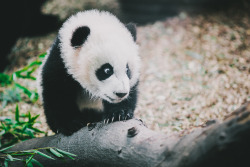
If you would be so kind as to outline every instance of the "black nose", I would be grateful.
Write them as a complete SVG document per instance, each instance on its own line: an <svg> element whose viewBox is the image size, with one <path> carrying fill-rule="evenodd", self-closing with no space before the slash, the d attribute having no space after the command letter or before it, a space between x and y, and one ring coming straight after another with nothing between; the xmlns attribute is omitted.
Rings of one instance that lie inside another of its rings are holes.
<svg viewBox="0 0 250 167"><path fill-rule="evenodd" d="M117 96L121 98L127 95L127 93L115 93Z"/></svg>

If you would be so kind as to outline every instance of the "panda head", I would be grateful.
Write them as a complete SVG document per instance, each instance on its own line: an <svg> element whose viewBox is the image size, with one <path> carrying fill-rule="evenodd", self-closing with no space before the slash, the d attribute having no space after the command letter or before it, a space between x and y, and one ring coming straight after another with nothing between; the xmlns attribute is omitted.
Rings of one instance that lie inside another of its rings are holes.
<svg viewBox="0 0 250 167"><path fill-rule="evenodd" d="M72 75L75 80L80 83L81 86L87 90L94 99L100 98L112 103L117 103L127 98L131 89L138 81L139 77L140 59L138 55L138 47L135 42L136 38L136 30L133 24L124 25L114 16L107 12L102 12L95 10L91 10L89 11L81 12L69 18L63 25L59 32L61 55L67 69L68 73Z"/></svg>

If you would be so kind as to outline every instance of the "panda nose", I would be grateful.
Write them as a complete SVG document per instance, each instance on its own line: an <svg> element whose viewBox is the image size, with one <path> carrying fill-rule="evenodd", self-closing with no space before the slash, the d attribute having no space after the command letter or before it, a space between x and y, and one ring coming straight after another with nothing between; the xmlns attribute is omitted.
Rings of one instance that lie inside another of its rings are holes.
<svg viewBox="0 0 250 167"><path fill-rule="evenodd" d="M127 93L115 93L117 96L121 98L127 95Z"/></svg>

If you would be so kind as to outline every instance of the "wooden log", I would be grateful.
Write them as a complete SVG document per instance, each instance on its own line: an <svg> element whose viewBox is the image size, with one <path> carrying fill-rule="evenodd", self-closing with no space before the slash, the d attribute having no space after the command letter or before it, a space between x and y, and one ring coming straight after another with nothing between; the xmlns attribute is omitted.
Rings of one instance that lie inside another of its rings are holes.
<svg viewBox="0 0 250 167"><path fill-rule="evenodd" d="M215 122L211 125L198 128L192 132L182 137L175 135L164 134L159 132L155 132L147 128L142 121L134 119L127 121L123 121L106 124L101 123L93 124L83 128L71 136L65 136L58 134L53 136L37 138L22 142L11 148L12 151L25 150L46 147L55 147L77 155L75 160L68 159L60 160L51 160L38 155L33 157L45 166L78 166L106 166L110 167L114 166L125 167L149 167L153 166L176 167L206 167L242 166L250 166L250 162L247 161L250 154L250 103L247 103L227 117L223 122ZM23 165L13 161L9 166L21 166Z"/></svg>

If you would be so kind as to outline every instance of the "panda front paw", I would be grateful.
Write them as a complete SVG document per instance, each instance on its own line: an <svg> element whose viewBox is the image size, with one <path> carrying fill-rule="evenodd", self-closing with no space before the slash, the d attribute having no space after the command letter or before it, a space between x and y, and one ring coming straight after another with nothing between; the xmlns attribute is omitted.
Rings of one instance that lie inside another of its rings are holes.
<svg viewBox="0 0 250 167"><path fill-rule="evenodd" d="M103 121L105 124L110 123L117 121L121 121L128 120L133 118L133 114L132 110L121 110L119 111L109 112L105 113L103 117Z"/></svg>

